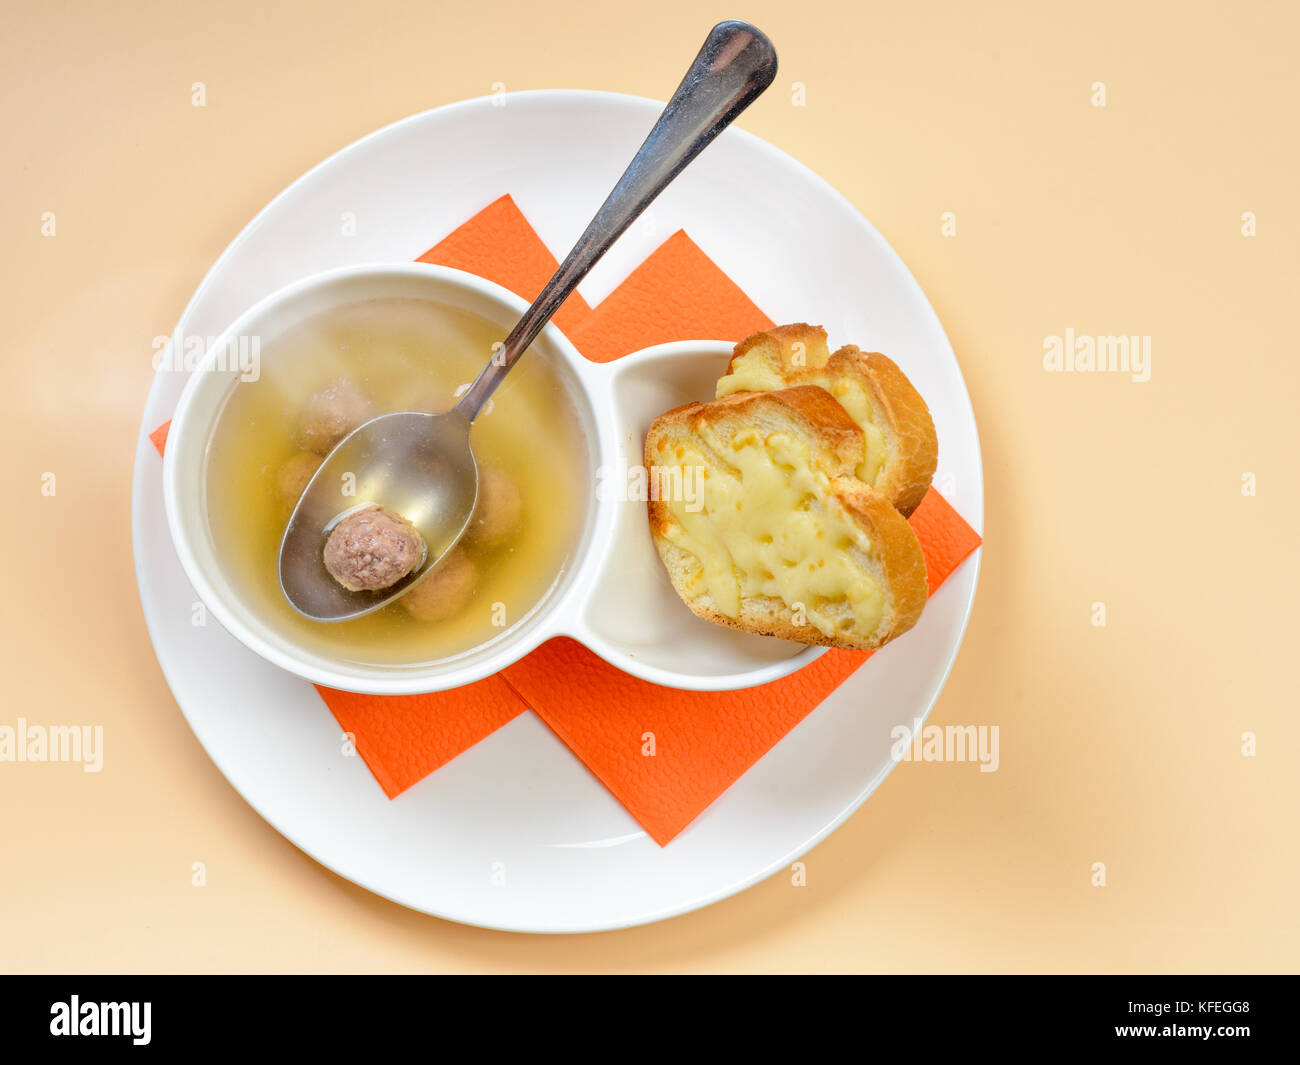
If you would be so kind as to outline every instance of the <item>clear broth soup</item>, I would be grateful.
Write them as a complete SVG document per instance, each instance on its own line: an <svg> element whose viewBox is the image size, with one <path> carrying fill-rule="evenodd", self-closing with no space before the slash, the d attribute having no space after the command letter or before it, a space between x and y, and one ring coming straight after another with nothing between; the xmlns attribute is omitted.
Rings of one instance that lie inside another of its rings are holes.
<svg viewBox="0 0 1300 1065"><path fill-rule="evenodd" d="M577 413L563 384L543 359L529 352L515 367L472 427L471 441L480 466L491 464L512 479L520 494L519 522L507 537L491 546L465 545L479 576L473 593L462 609L442 621L417 620L399 601L369 615L346 622L318 623L299 615L284 598L278 583L277 554L290 509L278 485L282 465L300 452L299 427L304 408L315 393L341 379L358 388L370 402L372 415L401 410L446 411L482 368L504 336L496 325L468 312L418 299L378 299L331 309L263 345L259 377L236 384L217 421L209 443L204 501L218 558L226 576L252 610L289 639L333 659L360 664L416 665L453 656L501 637L523 621L563 573L579 540L585 514L588 456Z"/></svg>

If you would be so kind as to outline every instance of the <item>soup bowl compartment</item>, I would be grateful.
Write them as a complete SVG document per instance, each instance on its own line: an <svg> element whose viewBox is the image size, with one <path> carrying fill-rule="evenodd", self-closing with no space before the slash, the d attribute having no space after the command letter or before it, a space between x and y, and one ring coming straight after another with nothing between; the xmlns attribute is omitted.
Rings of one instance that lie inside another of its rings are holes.
<svg viewBox="0 0 1300 1065"><path fill-rule="evenodd" d="M276 337L333 308L367 300L414 299L478 316L506 334L526 308L526 302L500 286L471 274L428 264L351 266L308 277L260 300L216 338L186 384L167 436L163 478L166 512L174 547L198 597L229 632L265 660L317 684L373 694L407 694L456 688L499 672L551 638L571 637L622 671L659 685L699 691L745 688L780 678L815 659L825 650L740 632L698 620L678 598L662 568L650 536L640 467L646 430L657 414L686 402L710 398L733 345L704 339L654 346L604 365L585 360L553 323L544 329L524 358L544 360L562 389L586 445L575 537L565 563L528 613L495 637L461 653L411 664L373 664L332 656L278 627L241 592L224 568L207 513L206 473L213 433L226 402L247 369L226 354L250 336L273 352Z"/></svg>

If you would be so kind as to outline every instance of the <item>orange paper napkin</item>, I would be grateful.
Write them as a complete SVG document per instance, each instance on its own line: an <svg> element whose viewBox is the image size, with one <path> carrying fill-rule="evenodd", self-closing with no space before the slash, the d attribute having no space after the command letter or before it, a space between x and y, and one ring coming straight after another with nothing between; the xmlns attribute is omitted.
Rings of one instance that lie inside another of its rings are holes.
<svg viewBox="0 0 1300 1065"><path fill-rule="evenodd" d="M865 661L870 653L833 650L795 674L761 687L732 692L698 693L660 687L627 675L567 637L548 642L497 676L448 692L411 696L371 696L318 687L320 694L390 799L527 709L532 708L606 786L656 841L664 846ZM700 338L736 340L773 324L683 232L676 232L594 310L576 293L561 308L554 321L587 358L604 362L657 343ZM502 196L419 258L493 279L531 302L558 264L509 196ZM911 519L925 555L931 593L981 542L974 531L933 488ZM166 424L150 435L161 453L166 438ZM646 732L655 736L655 757L643 755Z"/></svg>

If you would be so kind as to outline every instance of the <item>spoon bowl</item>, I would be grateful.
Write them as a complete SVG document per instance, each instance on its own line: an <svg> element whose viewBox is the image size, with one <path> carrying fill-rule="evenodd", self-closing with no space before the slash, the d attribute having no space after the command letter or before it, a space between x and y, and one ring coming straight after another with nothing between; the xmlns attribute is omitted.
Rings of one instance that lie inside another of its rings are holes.
<svg viewBox="0 0 1300 1065"><path fill-rule="evenodd" d="M281 545L278 562L280 586L289 603L303 615L317 621L343 621L376 611L398 598L431 572L462 536L471 519L477 499L478 471L469 438L470 421L456 408L444 413L402 412L381 415L360 425L337 445L309 482L290 517ZM371 592L350 591L334 580L324 565L324 545L331 531L345 515L376 500L407 519L419 531L426 549L416 569L391 587Z"/></svg>

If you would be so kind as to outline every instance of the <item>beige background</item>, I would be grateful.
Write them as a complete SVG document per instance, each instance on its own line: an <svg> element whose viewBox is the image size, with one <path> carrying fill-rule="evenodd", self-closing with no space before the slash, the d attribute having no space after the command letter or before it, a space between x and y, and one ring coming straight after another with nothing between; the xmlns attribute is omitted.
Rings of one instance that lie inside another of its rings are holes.
<svg viewBox="0 0 1300 1065"><path fill-rule="evenodd" d="M1298 968L1296 698L1285 676L1296 660L1297 250L1297 15L1284 4L794 3L479 3L83 3L8 9L0 45L5 174L3 236L5 569L4 650L9 690L0 719L103 723L107 767L97 776L63 765L0 765L0 970L1293 970ZM903 765L850 822L808 856L808 887L780 876L713 908L641 930L558 939L491 933L428 919L372 896L315 865L266 825L225 782L188 730L154 661L137 600L128 535L131 462L156 334L167 334L211 262L262 204L311 165L357 137L402 115L491 90L581 86L664 97L713 20L747 16L773 36L782 57L778 83L740 123L802 160L844 192L893 243L928 293L960 357L979 419L987 479L987 546L971 629L932 722L1001 726L1001 771L982 775L971 765ZM1152 380L1044 373L1043 338L1065 332L1152 336ZM190 886L192 861L207 862L209 886ZM1107 863L1108 887L1089 885L1094 861ZM192 82L207 83L207 107L191 107ZM58 496L40 496L44 471L57 473ZM40 235L44 211L57 212L57 237ZM943 211L956 212L957 236L940 235ZM1242 733L1257 734L1258 756L1242 757ZM1092 603L1105 602L1108 625L1092 625ZM1246 211L1257 215L1258 236L1241 235ZM1091 106L1096 81L1106 83L1107 106ZM1245 472L1257 475L1258 495L1242 495ZM806 107L792 105L793 83L806 85Z"/></svg>

